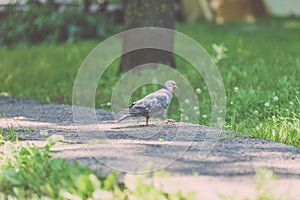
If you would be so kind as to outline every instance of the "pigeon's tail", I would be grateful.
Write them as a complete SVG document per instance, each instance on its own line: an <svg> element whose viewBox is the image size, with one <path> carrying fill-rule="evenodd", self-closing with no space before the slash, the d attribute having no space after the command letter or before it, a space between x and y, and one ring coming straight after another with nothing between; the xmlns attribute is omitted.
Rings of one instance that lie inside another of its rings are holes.
<svg viewBox="0 0 300 200"><path fill-rule="evenodd" d="M133 116L131 114L127 114L123 116L115 122L119 123L121 121L122 121L127 118Z"/></svg>

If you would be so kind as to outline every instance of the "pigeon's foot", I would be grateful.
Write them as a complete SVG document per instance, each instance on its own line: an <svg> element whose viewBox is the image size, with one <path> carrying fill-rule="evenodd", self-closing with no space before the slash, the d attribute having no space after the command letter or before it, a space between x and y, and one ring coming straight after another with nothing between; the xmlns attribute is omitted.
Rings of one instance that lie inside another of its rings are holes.
<svg viewBox="0 0 300 200"><path fill-rule="evenodd" d="M175 121L176 122L178 121L173 119L168 119L167 117L166 122L166 124L169 124L174 125Z"/></svg>

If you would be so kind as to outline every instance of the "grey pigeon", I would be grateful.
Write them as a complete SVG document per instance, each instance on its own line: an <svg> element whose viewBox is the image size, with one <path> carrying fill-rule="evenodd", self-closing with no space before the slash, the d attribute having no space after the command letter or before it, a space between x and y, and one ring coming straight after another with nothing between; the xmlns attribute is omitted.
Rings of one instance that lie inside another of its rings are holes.
<svg viewBox="0 0 300 200"><path fill-rule="evenodd" d="M128 117L138 116L142 116L146 117L146 126L148 126L148 121L150 117L158 117L163 118L168 120L168 122L175 122L175 120L168 119L164 117L164 115L172 99L173 95L173 89L177 87L175 81L171 80L167 80L163 86L163 88L157 91L146 96L142 99L135 102L128 108L128 114L124 115L116 122L120 122Z"/></svg>

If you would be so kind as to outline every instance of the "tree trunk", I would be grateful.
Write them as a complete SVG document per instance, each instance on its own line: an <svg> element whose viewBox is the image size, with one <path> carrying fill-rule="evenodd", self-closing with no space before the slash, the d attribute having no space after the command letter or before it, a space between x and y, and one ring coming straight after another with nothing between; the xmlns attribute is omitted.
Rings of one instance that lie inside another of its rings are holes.
<svg viewBox="0 0 300 200"><path fill-rule="evenodd" d="M170 29L174 29L174 0L124 0L125 16L125 30L143 27L161 27ZM167 65L174 68L175 64L173 53L171 53L157 49L139 49L122 55L121 63L119 68L119 72L127 71L137 66L148 63L159 63ZM135 43L137 39L140 41L150 37L146 35L131 36L123 37L123 52L126 52L126 50L130 49L131 45ZM174 40L172 35L171 40L166 38L163 45L167 45L168 49L173 49L173 44ZM167 36L170 38L170 35Z"/></svg>
<svg viewBox="0 0 300 200"><path fill-rule="evenodd" d="M85 13L89 13L89 9L91 4L91 0L84 0L83 3L83 10Z"/></svg>

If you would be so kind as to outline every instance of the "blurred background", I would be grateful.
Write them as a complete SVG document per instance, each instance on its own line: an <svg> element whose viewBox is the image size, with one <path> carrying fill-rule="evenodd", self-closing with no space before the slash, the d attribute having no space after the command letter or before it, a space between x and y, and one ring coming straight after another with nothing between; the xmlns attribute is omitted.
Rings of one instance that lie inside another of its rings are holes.
<svg viewBox="0 0 300 200"><path fill-rule="evenodd" d="M69 43L83 39L100 38L104 38L120 29L120 26L124 25L126 12L135 9L141 10L142 6L139 0L128 1L126 0L0 0L0 20L1 24L0 35L0 46L8 46L20 43L35 43L44 41L55 42L67 41ZM173 20L193 22L198 21L203 21L220 24L231 21L238 20L244 20L250 23L255 21L256 18L273 16L280 17L295 17L300 15L300 3L296 0L288 0L284 1L278 0L170 0L159 0L151 3L147 10L151 11L148 19L158 15L153 12L156 5L167 5L167 9L160 12L172 12L172 17L166 15ZM146 24L147 19L140 15L141 20ZM129 7L137 3L138 7ZM164 15L158 16L164 19Z"/></svg>

